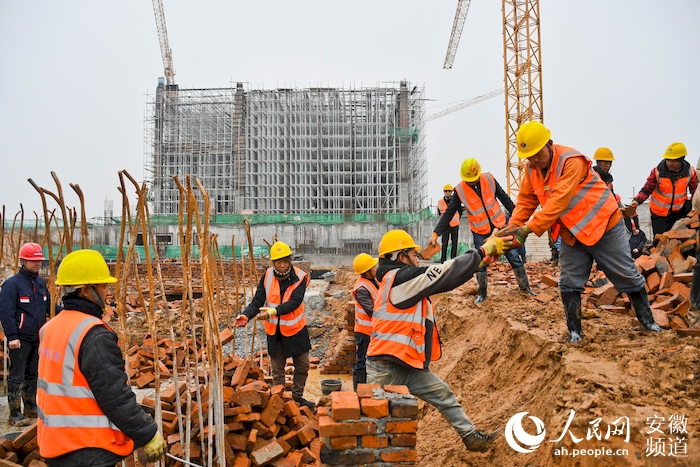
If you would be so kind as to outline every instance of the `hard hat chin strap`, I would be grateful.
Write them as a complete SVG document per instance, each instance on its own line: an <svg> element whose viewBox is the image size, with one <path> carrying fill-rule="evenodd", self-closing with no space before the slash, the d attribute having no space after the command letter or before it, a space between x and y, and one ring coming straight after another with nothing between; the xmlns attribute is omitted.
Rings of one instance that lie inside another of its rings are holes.
<svg viewBox="0 0 700 467"><path fill-rule="evenodd" d="M91 301L103 310L105 308L105 304L101 296L94 285L88 285L86 286L89 290L92 295L92 297Z"/></svg>

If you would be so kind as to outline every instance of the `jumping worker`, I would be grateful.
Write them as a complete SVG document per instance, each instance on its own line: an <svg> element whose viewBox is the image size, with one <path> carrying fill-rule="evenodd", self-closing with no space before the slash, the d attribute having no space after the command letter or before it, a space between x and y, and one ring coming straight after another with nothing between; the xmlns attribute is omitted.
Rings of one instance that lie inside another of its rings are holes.
<svg viewBox="0 0 700 467"><path fill-rule="evenodd" d="M460 221L463 211L461 205L460 205L449 221L448 227L446 227L442 236L442 249L441 262L445 262L447 259L447 252L451 236L451 243L450 258L453 259L457 256L458 246L458 241ZM444 197L438 201L438 214L441 218L447 210L452 198L454 189L452 185L446 184L443 189Z"/></svg>
<svg viewBox="0 0 700 467"><path fill-rule="evenodd" d="M436 407L461 437L466 448L471 451L485 452L501 432L486 433L475 428L448 385L429 369L429 363L441 357L441 346L430 296L452 290L469 280L475 271L485 263L491 262L511 246L512 238L491 236L480 248L472 249L454 259L427 267L418 267L419 261L416 251L420 248L409 234L402 230L391 230L384 235L379 244L379 263L377 275L380 285L372 319L372 333L367 355L367 375L369 384L392 385L405 385L413 395Z"/></svg>
<svg viewBox="0 0 700 467"><path fill-rule="evenodd" d="M651 220L653 235L661 234L671 229L676 221L686 216L691 211L691 199L697 188L698 182L696 171L685 159L687 152L685 145L679 142L674 142L667 149L663 156L663 160L651 172L644 186L629 205L635 208L649 197L650 201Z"/></svg>
<svg viewBox="0 0 700 467"><path fill-rule="evenodd" d="M366 354L370 339L372 327L372 315L379 285L376 279L377 265L379 260L365 253L361 253L354 258L353 263L354 272L359 276L353 288L352 293L355 300L355 312L354 331L356 343L356 362L353 369L353 387L356 391L358 384L367 383Z"/></svg>
<svg viewBox="0 0 700 467"><path fill-rule="evenodd" d="M262 277L252 301L234 321L234 327L243 327L253 318L263 320L267 339L268 352L270 356L272 377L275 385L285 385L285 364L288 357L293 358L294 370L292 396L297 403L313 409L316 404L303 398L309 367L309 352L311 348L310 336L306 323L305 306L303 300L310 277L302 270L292 265L291 261L292 253L291 248L283 242L275 242L270 248L271 265Z"/></svg>
<svg viewBox="0 0 700 467"><path fill-rule="evenodd" d="M0 291L0 320L8 342L10 361L10 373L7 381L9 416L9 423L15 424L23 420L25 416L32 418L37 418L36 392L37 385L39 330L50 316L51 300L45 281L39 274L42 264L45 259L41 247L35 243L26 243L20 248L19 257L21 267L18 273L6 280ZM24 416L22 412L22 400L24 404Z"/></svg>
<svg viewBox="0 0 700 467"><path fill-rule="evenodd" d="M438 237L447 227L448 219L452 218L453 214L461 210L463 206L466 211L474 241L474 246L478 249L495 230L502 228L506 225L506 216L499 203L511 214L515 206L510 198L490 173L482 173L481 166L475 158L467 158L462 163L460 173L462 180L455 188L456 195L451 201L443 216L438 223L430 239L430 244L435 244ZM520 290L529 295L536 295L530 288L528 277L521 257L516 249L508 251L505 255L513 270ZM486 299L488 282L486 266L482 266L476 273L478 288L478 294L473 303L480 303Z"/></svg>
<svg viewBox="0 0 700 467"><path fill-rule="evenodd" d="M129 385L117 336L102 319L109 284L116 282L116 278L112 277L101 254L93 250L78 250L66 255L58 270L56 284L60 285L64 309L40 330L38 404L40 409L37 430L37 441L41 455L50 467L113 466L142 445L150 463L166 455L167 446L154 420L142 409Z"/></svg>
<svg viewBox="0 0 700 467"><path fill-rule="evenodd" d="M560 289L566 316L570 342L577 343L582 339L581 322L581 294L589 277L593 259L618 290L627 294L643 329L655 332L661 331L653 318L647 294L644 288L645 279L638 271L630 254L627 231L622 220L622 215L612 193L592 168L592 161L574 149L552 143L550 131L539 121L531 121L521 124L516 137L519 158L526 160L515 210L503 235L514 235L514 246L523 243L532 231L539 236L552 227L552 236L561 235L560 266L561 270ZM535 211L539 205L543 209Z"/></svg>

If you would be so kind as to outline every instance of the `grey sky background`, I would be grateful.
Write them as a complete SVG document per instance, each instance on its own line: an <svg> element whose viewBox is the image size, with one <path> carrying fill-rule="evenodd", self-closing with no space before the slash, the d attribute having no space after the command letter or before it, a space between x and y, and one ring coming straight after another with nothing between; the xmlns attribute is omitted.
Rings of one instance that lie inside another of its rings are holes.
<svg viewBox="0 0 700 467"><path fill-rule="evenodd" d="M118 171L124 168L140 181L143 177L145 94L154 92L163 68L151 1L0 0L0 199L10 219L22 203L28 218L41 210L40 198L27 179L55 192L50 172L55 171L62 183L68 205L78 206L78 198L68 184L77 182L85 193L88 217L102 217L104 199L113 200L119 215ZM372 86L405 78L425 87L428 115L503 86L503 44L500 0L472 0L453 70L442 70L457 1L381 0L344 2L307 0L287 1L201 1L163 0L177 83L184 88L226 87L239 80L261 88L318 86ZM687 159L694 167L700 155L699 108L700 47L699 32L700 2L693 0L541 0L544 118L555 142L576 148L591 157L598 146L610 147L616 158L612 168L616 190L627 202L641 187L671 142L682 141L690 151ZM506 188L505 111L501 96L427 123L428 196L435 205L445 183L458 183L461 160L475 156Z"/></svg>

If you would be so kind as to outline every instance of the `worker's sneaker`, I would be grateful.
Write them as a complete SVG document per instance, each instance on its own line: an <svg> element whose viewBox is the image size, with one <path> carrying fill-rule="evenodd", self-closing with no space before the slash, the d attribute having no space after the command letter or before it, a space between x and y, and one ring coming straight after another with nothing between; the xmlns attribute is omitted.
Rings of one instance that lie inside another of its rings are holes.
<svg viewBox="0 0 700 467"><path fill-rule="evenodd" d="M462 438L464 444L467 450L477 452L485 452L495 440L501 435L501 430L489 433L486 433L480 430L475 430L470 434Z"/></svg>
<svg viewBox="0 0 700 467"><path fill-rule="evenodd" d="M299 406L305 406L312 410L315 410L316 406L314 403L303 398L295 398L294 400L296 401Z"/></svg>

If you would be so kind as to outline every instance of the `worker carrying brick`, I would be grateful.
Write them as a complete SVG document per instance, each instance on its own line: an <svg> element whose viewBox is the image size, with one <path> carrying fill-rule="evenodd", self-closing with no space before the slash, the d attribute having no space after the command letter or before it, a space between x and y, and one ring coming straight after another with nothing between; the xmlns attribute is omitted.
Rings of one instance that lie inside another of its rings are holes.
<svg viewBox="0 0 700 467"><path fill-rule="evenodd" d="M442 247L441 262L447 261L447 251L451 241L450 259L457 257L460 220L463 213L461 203L457 209L449 220L448 225L445 229L442 235ZM447 210L453 196L453 186L447 183L443 189L444 196L438 202L437 208L440 219Z"/></svg>
<svg viewBox="0 0 700 467"><path fill-rule="evenodd" d="M356 344L356 360L353 370L353 389L357 390L357 384L367 383L366 360L366 354L370 339L372 327L372 319L375 301L377 296L378 284L376 277L378 259L373 257L366 253L361 253L353 259L353 268L355 273L359 275L352 291L355 302L354 332Z"/></svg>
<svg viewBox="0 0 700 467"><path fill-rule="evenodd" d="M117 336L102 319L109 284L117 281L110 273L101 254L93 250L78 250L66 255L58 270L56 284L60 286L64 309L40 330L38 405L40 409L37 430L37 441L41 455L50 467L113 466L142 445L150 463L166 455L167 446L155 422L138 404L134 393L128 384Z"/></svg>
<svg viewBox="0 0 700 467"><path fill-rule="evenodd" d="M578 151L552 142L550 131L538 120L522 123L516 137L519 158L526 159L515 209L508 225L500 234L514 236L513 245L524 243L530 232L540 236L552 227L552 236L561 235L560 266L561 270L560 287L571 344L582 340L581 321L581 294L589 277L593 259L618 290L627 294L643 329L655 332L661 331L653 318L647 294L644 288L645 280L637 269L630 254L627 231L622 220L622 214L612 193L592 168L592 162Z"/></svg>
<svg viewBox="0 0 700 467"><path fill-rule="evenodd" d="M45 259L41 247L35 243L24 243L19 252L20 270L3 284L0 293L0 320L8 343L10 362L10 373L7 381L9 416L9 424L20 423L25 417L37 418L36 392L37 385L39 331L50 314L51 298L44 280L39 274L42 264ZM24 416L22 412L22 400L24 404Z"/></svg>
<svg viewBox="0 0 700 467"><path fill-rule="evenodd" d="M234 321L234 327L244 327L250 319L256 318L263 321L267 339L268 352L270 356L272 377L275 385L285 385L285 369L286 359L292 357L294 368L292 396L297 403L313 409L316 404L303 398L309 367L309 352L311 348L310 336L306 323L305 305L303 300L310 277L302 270L292 265L291 261L292 253L291 248L283 242L275 242L270 248L271 265L262 277L252 301Z"/></svg>
<svg viewBox="0 0 700 467"><path fill-rule="evenodd" d="M653 236L663 233L671 229L676 221L686 216L691 211L691 199L698 186L698 178L695 169L685 159L687 152L685 145L679 142L673 142L667 149L663 156L663 160L651 172L645 184L630 204L630 208L635 208L649 198Z"/></svg>
<svg viewBox="0 0 700 467"><path fill-rule="evenodd" d="M434 310L430 299L432 295L452 290L469 280L477 269L487 263L492 262L511 246L512 237L490 236L480 248L470 249L464 254L440 264L434 264L428 267L418 267L419 260L415 251L420 248L409 234L402 230L391 230L384 235L379 244L379 262L377 275L380 285L372 319L372 332L367 355L367 371L368 383L383 385L406 385L412 394L436 407L461 437L467 450L485 452L501 432L487 433L476 429L448 385L429 369L430 362L438 360L442 354Z"/></svg>
<svg viewBox="0 0 700 467"><path fill-rule="evenodd" d="M461 211L462 207L466 210L474 240L474 246L477 250L495 230L503 228L506 224L506 215L501 208L501 202L508 213L513 213L514 203L489 172L482 173L480 163L475 158L467 158L462 163L460 173L462 180L455 188L456 195L452 200L444 214L438 223L430 239L430 244L436 244L437 238L448 226L448 221L455 212ZM505 255L512 268L520 290L529 295L535 295L531 289L523 261L517 250L509 250ZM482 266L476 273L478 289L474 303L480 303L486 299L488 282L486 266Z"/></svg>

